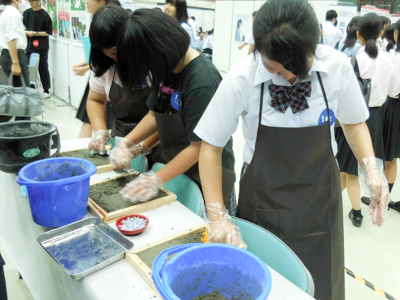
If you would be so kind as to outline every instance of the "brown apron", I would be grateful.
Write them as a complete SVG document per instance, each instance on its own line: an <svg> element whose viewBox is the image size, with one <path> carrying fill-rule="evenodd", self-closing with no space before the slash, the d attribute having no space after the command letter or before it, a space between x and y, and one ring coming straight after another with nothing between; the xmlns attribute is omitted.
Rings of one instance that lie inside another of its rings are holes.
<svg viewBox="0 0 400 300"><path fill-rule="evenodd" d="M259 123L255 148L253 158L240 182L239 204L237 213L239 217L259 225L275 234L287 244L298 256L308 269L313 277L315 285L315 298L319 300L340 300L345 299L344 287L344 250L343 221L340 180L338 169L331 146L330 121L326 122L322 125L302 128L292 128L270 127L261 124L263 102L264 82L261 89L260 102ZM328 113L329 108L319 71L317 73Z"/></svg>
<svg viewBox="0 0 400 300"><path fill-rule="evenodd" d="M154 111L154 113L160 137L160 142L162 150L162 158L168 163L183 150L190 145L190 142L182 114L182 106L181 108L182 99L180 98L178 112L174 114L165 114ZM235 173L223 167L222 177L223 185L223 193L224 203L230 214L231 214L231 198L235 180ZM197 163L184 173L186 175L196 182L201 190L201 185L198 166L198 163ZM172 95L163 95L165 99L170 99ZM158 100L161 98L162 89L160 88ZM180 97L183 97L180 92L179 93Z"/></svg>
<svg viewBox="0 0 400 300"><path fill-rule="evenodd" d="M112 105L113 114L115 118L114 125L112 131L112 136L119 136L124 137L132 131L135 127L147 114L149 110L146 103L148 96L149 96L150 88L146 87L140 90L134 90L132 93L132 99L126 99L124 95L126 94L123 88L117 84L116 84L114 80L115 76L115 71L114 76L112 84L110 89L109 96L110 101Z"/></svg>

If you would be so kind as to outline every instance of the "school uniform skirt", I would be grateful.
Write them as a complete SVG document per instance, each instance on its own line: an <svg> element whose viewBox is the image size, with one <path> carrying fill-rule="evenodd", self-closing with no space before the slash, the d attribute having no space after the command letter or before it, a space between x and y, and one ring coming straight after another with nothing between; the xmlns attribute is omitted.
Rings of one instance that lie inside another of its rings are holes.
<svg viewBox="0 0 400 300"><path fill-rule="evenodd" d="M338 151L336 156L339 166L339 171L350 175L354 175L358 176L358 162L351 149L344 135L343 129L340 127L335 128L335 137L338 147ZM375 157L384 160L385 158L384 146L383 137L383 106L379 107L369 107L370 116L366 123L370 132L371 136L372 143L375 155Z"/></svg>
<svg viewBox="0 0 400 300"><path fill-rule="evenodd" d="M385 157L385 161L391 161L396 158L400 158L400 99L388 97L388 98L384 107L383 126L383 134Z"/></svg>
<svg viewBox="0 0 400 300"><path fill-rule="evenodd" d="M89 123L90 125L90 119L89 119L86 107L88 95L90 90L89 82L88 82L82 99L79 107L77 111L76 118L80 120L84 123ZM113 115L111 103L107 100L106 109L106 117L107 129L111 129L113 128L114 120L114 115Z"/></svg>

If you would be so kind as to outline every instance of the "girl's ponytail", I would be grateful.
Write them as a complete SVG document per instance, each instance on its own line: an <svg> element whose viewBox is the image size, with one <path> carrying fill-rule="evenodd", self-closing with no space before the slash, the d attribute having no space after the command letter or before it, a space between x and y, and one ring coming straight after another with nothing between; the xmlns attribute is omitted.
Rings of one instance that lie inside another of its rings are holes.
<svg viewBox="0 0 400 300"><path fill-rule="evenodd" d="M376 45L376 40L372 39L369 39L366 44L365 50L368 55L372 58L375 59L378 55L378 49Z"/></svg>

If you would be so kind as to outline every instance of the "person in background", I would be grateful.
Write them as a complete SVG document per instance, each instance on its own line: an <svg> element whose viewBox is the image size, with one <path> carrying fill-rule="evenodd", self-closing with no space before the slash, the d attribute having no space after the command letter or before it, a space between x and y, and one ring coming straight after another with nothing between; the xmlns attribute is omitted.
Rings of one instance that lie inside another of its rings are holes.
<svg viewBox="0 0 400 300"><path fill-rule="evenodd" d="M199 37L199 26L196 22L196 18L193 16L192 15L189 19L189 22L188 22L191 27L194 28L195 33L196 37Z"/></svg>
<svg viewBox="0 0 400 300"><path fill-rule="evenodd" d="M239 19L237 22L237 26L235 36L235 40L238 41L245 41L245 36L242 31L241 26L242 28L243 23L242 19Z"/></svg>
<svg viewBox="0 0 400 300"><path fill-rule="evenodd" d="M393 65L394 63L394 70L389 91L389 94L385 105L384 112L383 136L385 153L385 174L387 178L390 192L392 191L397 175L397 161L400 157L400 101L399 97L400 91L400 45L399 41L400 21L398 21L394 24L395 28L394 35L395 42L397 45ZM389 208L393 209L398 212L400 212L400 201L389 201ZM387 31L390 26L388 26L386 31Z"/></svg>
<svg viewBox="0 0 400 300"><path fill-rule="evenodd" d="M333 48L337 42L344 38L345 38L341 31L336 27L333 25L336 23L338 15L336 11L334 10L328 10L326 14L326 19L325 23L322 24L322 36L323 44L327 45Z"/></svg>
<svg viewBox="0 0 400 300"><path fill-rule="evenodd" d="M221 151L231 134L235 132L241 117L245 141L244 162L242 169L237 216L260 226L274 233L293 250L310 272L315 281L315 299L332 300L345 299L343 216L339 173L334 154L336 150L333 128L335 117L339 120L366 176L367 184L373 195L371 206L372 222L380 227L385 218L388 192L383 173L383 167L379 172L365 120L369 117L367 108L348 58L343 54L325 45L317 45L319 40L319 25L314 11L308 0L268 0L260 8L254 21L255 55L248 56L235 65L226 75L195 129L195 133L203 140L200 152L199 167L209 220L209 237L211 242L228 243L244 248L238 229L229 220L221 198Z"/></svg>
<svg viewBox="0 0 400 300"><path fill-rule="evenodd" d="M24 11L23 16L23 22L27 31L26 32L28 43L26 53L29 61L32 53L37 53L40 55L39 66L39 72L46 99L50 97L49 92L51 85L48 63L49 43L49 35L52 35L52 21L49 15L41 6L39 0L29 0L31 8Z"/></svg>
<svg viewBox="0 0 400 300"><path fill-rule="evenodd" d="M200 33L200 35L197 39L196 37L196 47L199 52L202 52L203 50L203 46L205 41L204 37L204 33Z"/></svg>
<svg viewBox="0 0 400 300"><path fill-rule="evenodd" d="M386 52L387 42L387 41L384 37L384 33L386 29L390 24L391 26L391 21L389 18L384 16L380 16L380 17L382 21L382 29L380 38L377 39L377 44L378 50L385 52Z"/></svg>
<svg viewBox="0 0 400 300"><path fill-rule="evenodd" d="M0 65L8 78L12 72L13 76L13 86L16 87L22 86L21 76L28 86L30 82L29 75L28 58L25 53L25 50L27 46L27 38L25 32L21 14L18 10L19 4L18 0L0 0L3 5L5 5L5 9L0 16L0 47L2 51L0 58ZM12 117L7 116L0 116L0 123L9 121ZM30 120L30 117L16 117L15 120Z"/></svg>
<svg viewBox="0 0 400 300"><path fill-rule="evenodd" d="M357 36L357 24L360 17L357 16L352 18L348 25L347 30L347 34L346 38L342 39L341 41L337 42L334 48L344 53L349 57L353 55L357 55L359 50L362 46L358 43Z"/></svg>
<svg viewBox="0 0 400 300"><path fill-rule="evenodd" d="M190 38L186 31L173 19L167 16L148 9L138 9L131 14L119 37L117 47L117 71L123 86L130 90L141 85L147 80L152 89L147 102L150 111L127 137L133 143L138 144L142 141L158 131L160 136L162 156L167 162L163 168L156 172L146 172L125 186L121 193L126 200L134 202L146 202L157 194L159 188L166 182L181 174L185 174L201 187L197 162L200 150L201 140L193 131L222 79L220 74L211 61L190 47ZM233 215L236 210L236 199L234 191L235 174L234 169L234 156L232 147L233 141L230 136L225 146L222 157L225 184L224 197L227 206ZM118 147L110 158L116 166L125 167L120 163L131 158L126 156L124 150Z"/></svg>
<svg viewBox="0 0 400 300"><path fill-rule="evenodd" d="M88 138L92 136L93 129L88 116L86 108L87 100L90 88L88 82L83 96L79 108L75 117L83 122L81 130L78 138ZM85 2L87 10L89 13L93 14L102 6L110 3L115 5L122 6L118 0L89 0ZM75 75L80 76L85 76L86 72L90 70L89 62L84 62L73 65L73 70ZM107 114L107 128L110 129L113 127L114 119L110 102L107 102L107 106L106 110Z"/></svg>
<svg viewBox="0 0 400 300"><path fill-rule="evenodd" d="M208 54L212 55L213 51L214 38L213 33L214 29L213 29L208 32L209 34L208 38L205 41L203 45L203 52Z"/></svg>
<svg viewBox="0 0 400 300"><path fill-rule="evenodd" d="M388 94L393 71L393 66L386 54L378 50L376 44L376 40L380 37L382 28L381 17L373 13L369 13L360 18L357 25L358 29L357 34L358 39L362 47L356 57L360 78L371 80L371 89L368 103L370 116L366 123L368 127L376 159L384 161L384 150L382 121L383 105L386 100ZM346 140L343 128L336 128L335 134L338 145L338 150L337 159L341 173L341 179L342 189L346 188L352 205L352 209L349 213L349 217L355 227L360 227L363 220L361 209L360 188L357 159L352 149Z"/></svg>
<svg viewBox="0 0 400 300"><path fill-rule="evenodd" d="M192 49L196 49L196 43L195 34L196 28L190 25L187 11L187 7L186 0L166 0L165 7L165 13L178 21L188 34L190 38L190 46Z"/></svg>
<svg viewBox="0 0 400 300"><path fill-rule="evenodd" d="M385 51L390 53L395 51L396 49L396 42L394 34L396 29L396 24L392 24L387 27L386 28L384 32L383 37L385 39L386 49L384 49Z"/></svg>
<svg viewBox="0 0 400 300"><path fill-rule="evenodd" d="M245 46L249 45L248 55L249 55L253 52L254 48L254 39L252 29L251 30L251 31L247 38L247 41L245 43L238 47L239 50L243 49ZM254 11L252 14L252 22L254 22L254 19L256 15L257 11Z"/></svg>

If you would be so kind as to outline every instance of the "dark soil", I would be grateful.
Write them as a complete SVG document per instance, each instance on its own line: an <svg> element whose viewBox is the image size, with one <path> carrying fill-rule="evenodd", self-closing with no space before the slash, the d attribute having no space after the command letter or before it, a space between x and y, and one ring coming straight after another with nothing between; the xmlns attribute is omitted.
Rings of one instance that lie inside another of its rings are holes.
<svg viewBox="0 0 400 300"><path fill-rule="evenodd" d="M89 193L89 197L94 201L107 212L112 212L129 207L136 205L131 202L123 200L120 191L124 186L137 177L138 176L133 174L131 175L122 177L108 181L103 183L90 186ZM160 190L158 195L151 200L162 198L168 195L164 191Z"/></svg>
<svg viewBox="0 0 400 300"><path fill-rule="evenodd" d="M207 294L203 295L200 295L192 299L193 300L242 300L246 299L241 297L243 296L237 297L233 297L232 295L231 299L227 298L220 294L218 290L216 289L214 289L212 293Z"/></svg>
<svg viewBox="0 0 400 300"><path fill-rule="evenodd" d="M107 155L100 155L97 153L93 153L92 155L92 150L86 149L82 149L84 150L70 151L72 152L61 153L57 156L60 157L69 157L85 159L91 162L96 166L110 165L109 156Z"/></svg>

